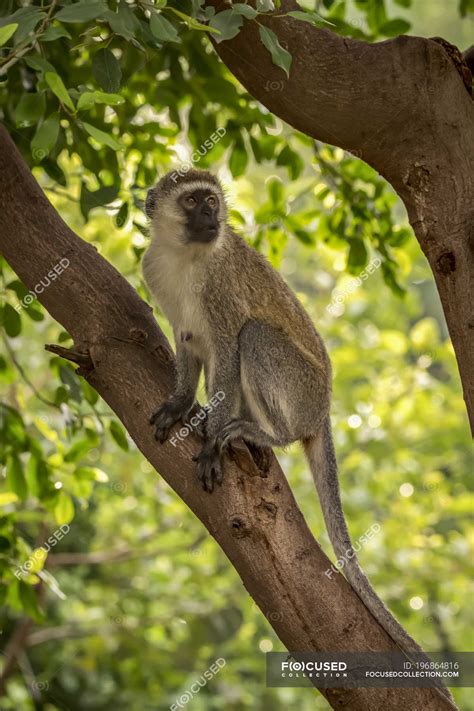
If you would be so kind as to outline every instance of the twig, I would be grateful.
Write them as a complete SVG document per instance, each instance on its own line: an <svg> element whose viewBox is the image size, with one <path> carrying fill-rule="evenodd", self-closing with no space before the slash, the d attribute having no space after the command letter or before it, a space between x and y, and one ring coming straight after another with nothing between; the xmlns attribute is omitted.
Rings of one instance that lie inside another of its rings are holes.
<svg viewBox="0 0 474 711"><path fill-rule="evenodd" d="M46 567L54 567L74 565L98 565L141 558L155 557L166 552L162 549L156 549L149 551L145 551L124 546L111 551L104 551L52 554L47 557ZM183 552L186 550L194 550L206 540L206 534L199 537L190 547L178 546L172 549L167 549L166 554ZM138 542L141 546L157 534L153 533L141 538Z"/></svg>
<svg viewBox="0 0 474 711"><path fill-rule="evenodd" d="M54 344L45 344L45 350L74 363L79 366L77 373L82 375L93 370L94 366L89 353L83 353Z"/></svg>
<svg viewBox="0 0 474 711"><path fill-rule="evenodd" d="M30 44L20 50L16 49L8 56L5 58L4 62L0 63L0 77L7 73L7 70L22 58L26 54L33 49L36 41L42 34L50 20L55 7L57 3L57 0L53 0L46 16L40 25L38 31L33 36Z"/></svg>
<svg viewBox="0 0 474 711"><path fill-rule="evenodd" d="M4 696L6 682L15 667L18 658L24 648L28 636L33 625L33 619L24 616L18 623L9 641L5 648L3 655L5 659L2 671L0 677L0 697Z"/></svg>
<svg viewBox="0 0 474 711"><path fill-rule="evenodd" d="M18 664L21 670L28 688L33 699L37 702L41 701L41 692L39 687L32 667L29 659L24 649L18 657Z"/></svg>
<svg viewBox="0 0 474 711"><path fill-rule="evenodd" d="M38 399L45 404L56 409L61 410L60 406L41 395L41 394L30 380L19 361L18 361L14 352L10 345L8 340L3 333L2 335L2 339L10 357L15 367L16 367L22 378Z"/></svg>
<svg viewBox="0 0 474 711"><path fill-rule="evenodd" d="M27 646L31 647L51 641L73 638L79 638L91 636L102 636L110 634L110 632L122 626L124 618L120 615L117 615L116 620L106 624L102 625L87 623L77 620L72 624L59 625L59 626L36 630L30 634L27 640ZM141 623L145 626L165 623L164 618L155 618L142 619ZM81 624L84 625L81 629Z"/></svg>

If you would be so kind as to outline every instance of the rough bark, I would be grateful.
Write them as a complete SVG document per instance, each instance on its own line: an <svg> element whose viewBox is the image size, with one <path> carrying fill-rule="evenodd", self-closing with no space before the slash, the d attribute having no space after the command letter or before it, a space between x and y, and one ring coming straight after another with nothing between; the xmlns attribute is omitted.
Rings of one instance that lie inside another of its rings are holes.
<svg viewBox="0 0 474 711"><path fill-rule="evenodd" d="M226 467L224 484L210 497L198 484L191 456L198 451L199 442L190 436L175 448L171 443L157 444L148 423L149 412L170 392L173 380L173 354L150 309L112 265L68 228L41 191L5 130L0 125L0 251L30 290L64 257L71 261L66 271L39 296L48 312L73 336L76 352L83 353L80 370L121 420L142 453L192 510L220 545L238 572L247 590L265 615L286 647L296 651L379 650L396 649L395 645L371 615L341 575L334 575L330 581L324 573L331 564L309 530L278 464L274 461L268 477L264 478L243 458L239 467L232 461ZM435 689L349 689L323 691L331 706L359 711L411 709L421 711L453 708L449 700Z"/></svg>
<svg viewBox="0 0 474 711"><path fill-rule="evenodd" d="M458 51L443 40L406 36L372 44L339 36L331 31L317 28L281 14L299 6L292 0L284 0L275 17L266 16L260 21L273 30L293 58L289 80L282 70L275 66L260 40L256 23L248 21L234 39L215 45L220 57L249 92L275 114L295 128L316 139L350 150L373 167L390 182L405 204L410 222L433 271L459 367L467 410L474 433L474 216L474 105L467 85L471 72ZM207 4L223 9L223 0L207 0Z"/></svg>

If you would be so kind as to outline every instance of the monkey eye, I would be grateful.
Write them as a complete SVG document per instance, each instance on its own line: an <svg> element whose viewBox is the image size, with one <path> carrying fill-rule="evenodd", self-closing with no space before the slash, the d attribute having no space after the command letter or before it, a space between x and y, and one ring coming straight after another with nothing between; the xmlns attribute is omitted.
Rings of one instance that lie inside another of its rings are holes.
<svg viewBox="0 0 474 711"><path fill-rule="evenodd" d="M185 198L185 203L187 207L194 207L197 203L196 199L192 196L190 195Z"/></svg>
<svg viewBox="0 0 474 711"><path fill-rule="evenodd" d="M210 195L207 199L207 204L208 202L209 206L214 207L216 204L216 198L212 195Z"/></svg>

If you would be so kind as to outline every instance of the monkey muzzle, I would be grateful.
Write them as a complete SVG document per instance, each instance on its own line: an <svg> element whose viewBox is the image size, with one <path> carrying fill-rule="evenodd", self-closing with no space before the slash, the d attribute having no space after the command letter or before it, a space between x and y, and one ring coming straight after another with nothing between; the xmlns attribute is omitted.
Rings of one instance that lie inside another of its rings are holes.
<svg viewBox="0 0 474 711"><path fill-rule="evenodd" d="M206 243L211 241L217 236L219 228L218 216L216 211L211 208L206 204L202 204L195 209L188 222L189 237L191 241Z"/></svg>

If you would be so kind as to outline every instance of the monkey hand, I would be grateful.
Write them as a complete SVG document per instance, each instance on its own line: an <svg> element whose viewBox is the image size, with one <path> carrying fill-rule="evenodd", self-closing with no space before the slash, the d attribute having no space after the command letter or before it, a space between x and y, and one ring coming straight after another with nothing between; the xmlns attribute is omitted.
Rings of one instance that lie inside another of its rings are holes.
<svg viewBox="0 0 474 711"><path fill-rule="evenodd" d="M197 472L198 478L206 492L212 493L215 483L221 486L223 479L223 475L220 455L218 449L205 444L200 453L192 459L197 462Z"/></svg>
<svg viewBox="0 0 474 711"><path fill-rule="evenodd" d="M161 443L165 442L172 426L177 422L186 418L190 410L189 402L175 399L170 399L163 404L156 410L154 411L149 419L149 423L155 427L155 439Z"/></svg>

